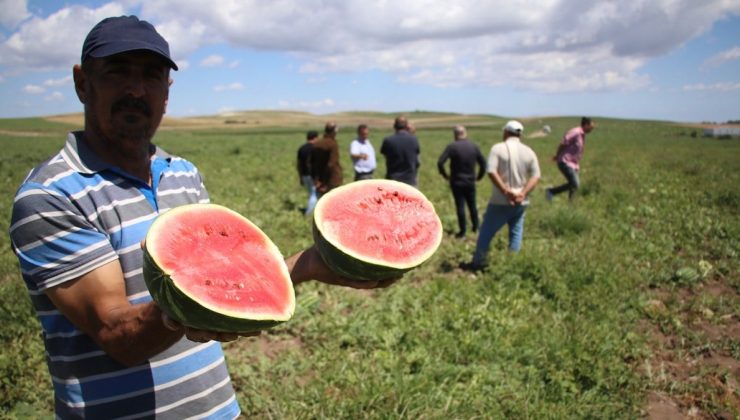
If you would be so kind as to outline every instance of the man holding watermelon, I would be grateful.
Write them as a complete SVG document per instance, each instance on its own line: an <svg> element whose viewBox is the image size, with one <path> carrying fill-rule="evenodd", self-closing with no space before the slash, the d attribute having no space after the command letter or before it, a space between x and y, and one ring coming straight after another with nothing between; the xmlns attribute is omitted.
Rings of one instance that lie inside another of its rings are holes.
<svg viewBox="0 0 740 420"><path fill-rule="evenodd" d="M171 69L178 69L170 56L168 44L149 23L130 15L101 20L88 34L82 48L81 64L73 67L74 88L85 110L85 130L69 133L64 149L29 173L15 197L9 234L33 305L41 322L48 366L54 385L57 418L92 418L147 417L170 418L200 417L235 418L240 414L220 344L210 340L229 341L241 335L191 329L170 321L151 299L143 279L141 242L157 214L188 203L207 203L209 198L198 169L189 161L166 153L151 142L167 107ZM385 287L394 280L353 282L333 273L323 262L314 246L285 260L294 284L312 279L350 287Z"/></svg>

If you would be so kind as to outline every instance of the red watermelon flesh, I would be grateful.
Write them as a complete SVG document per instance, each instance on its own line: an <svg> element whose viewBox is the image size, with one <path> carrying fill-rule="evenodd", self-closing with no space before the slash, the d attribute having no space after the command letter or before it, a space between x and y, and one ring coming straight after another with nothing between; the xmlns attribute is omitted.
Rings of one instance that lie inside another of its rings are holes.
<svg viewBox="0 0 740 420"><path fill-rule="evenodd" d="M224 328L214 328L210 325L193 325L213 316L209 314L202 319L190 309L186 311L176 307L181 303L169 297L174 293L157 293L149 290L165 312L184 312L174 317L186 325L215 330L237 330L238 325L250 321L285 321L291 317L295 306L294 290L285 262L277 248L263 232L241 215L224 207L210 204L199 204L179 207L169 211L155 221L147 234L146 253L151 263L148 271L167 278L169 288L174 287L186 300L190 299L205 310L223 316L226 320ZM233 320L233 329L229 325L229 320Z"/></svg>
<svg viewBox="0 0 740 420"><path fill-rule="evenodd" d="M395 274L382 268L403 269L413 268L430 257L439 246L442 236L442 226L431 202L417 189L405 184L388 180L366 180L352 183L331 191L319 200L314 211L314 219L317 242L326 260L336 260L338 253L340 258L350 257L347 262L329 262L334 266L339 265L339 271L348 270L346 274L356 278L376 278L372 273L354 272L380 269L380 273Z"/></svg>

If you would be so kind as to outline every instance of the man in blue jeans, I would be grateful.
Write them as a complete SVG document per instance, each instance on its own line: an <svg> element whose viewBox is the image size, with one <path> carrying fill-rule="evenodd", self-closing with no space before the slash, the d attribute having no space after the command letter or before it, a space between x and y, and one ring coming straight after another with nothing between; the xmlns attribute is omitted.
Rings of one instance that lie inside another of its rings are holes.
<svg viewBox="0 0 740 420"><path fill-rule="evenodd" d="M589 117L582 117L580 126L571 129L566 133L561 141L554 157L559 169L566 179L566 183L553 188L547 188L545 191L547 200L551 201L554 196L563 192L568 191L569 195L569 200L573 200L576 192L580 186L579 173L580 168L579 163L582 158L585 144L586 134L590 133L596 126Z"/></svg>
<svg viewBox="0 0 740 420"><path fill-rule="evenodd" d="M460 264L462 268L471 271L479 271L485 269L488 250L494 236L506 223L509 227L509 250L515 252L520 251L523 233L526 208L529 204L528 195L536 186L540 177L540 170L537 157L533 150L521 142L523 127L520 122L511 120L505 124L503 131L503 141L494 145L491 149L488 160L487 167L488 175L494 185L492 196L486 211L477 241L475 251L472 262Z"/></svg>

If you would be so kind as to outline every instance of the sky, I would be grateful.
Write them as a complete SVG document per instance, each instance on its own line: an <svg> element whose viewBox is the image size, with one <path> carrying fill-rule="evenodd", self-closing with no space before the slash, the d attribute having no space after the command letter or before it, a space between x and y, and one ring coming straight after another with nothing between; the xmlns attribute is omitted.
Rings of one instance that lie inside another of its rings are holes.
<svg viewBox="0 0 740 420"><path fill-rule="evenodd" d="M175 117L202 116L254 110L296 110L319 114L349 111L403 112L416 110L496 115L514 118L561 115L665 120L687 122L740 120L740 0L395 0L198 0L46 1L0 0L0 118L42 116L83 112L72 85L72 66L79 63L82 43L89 30L104 17L134 14L152 23L167 40L180 70L174 73L167 113Z"/></svg>

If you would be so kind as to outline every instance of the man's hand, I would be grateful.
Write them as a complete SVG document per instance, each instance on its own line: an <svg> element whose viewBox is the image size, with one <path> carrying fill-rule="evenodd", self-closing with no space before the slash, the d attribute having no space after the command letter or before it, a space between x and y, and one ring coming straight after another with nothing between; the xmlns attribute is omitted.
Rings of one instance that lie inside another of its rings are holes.
<svg viewBox="0 0 740 420"><path fill-rule="evenodd" d="M164 313L162 313L162 321L165 327L173 331L181 332L190 340L196 342L202 342L215 341L226 342L233 341L241 337L251 337L260 335L262 331L238 333L230 333L209 331L188 327L181 324L174 320Z"/></svg>
<svg viewBox="0 0 740 420"><path fill-rule="evenodd" d="M294 284L298 284L310 280L314 280L333 285L362 289L384 288L391 285L400 279L400 277L380 280L353 280L342 276L332 271L324 262L315 246L311 247L298 253L286 260Z"/></svg>

